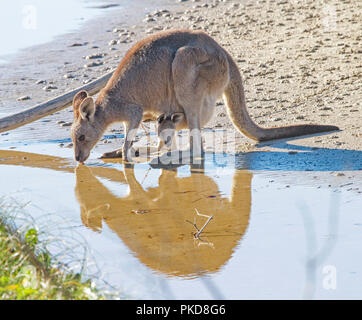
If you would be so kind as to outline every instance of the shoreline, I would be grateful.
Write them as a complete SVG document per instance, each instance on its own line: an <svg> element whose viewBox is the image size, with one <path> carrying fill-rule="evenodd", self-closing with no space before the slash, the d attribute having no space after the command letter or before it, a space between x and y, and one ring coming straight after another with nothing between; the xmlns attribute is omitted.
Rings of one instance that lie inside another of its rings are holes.
<svg viewBox="0 0 362 320"><path fill-rule="evenodd" d="M25 51L5 67L0 65L0 90L2 94L0 105L0 113L10 113L22 110L78 87L116 67L128 49L144 37L160 30L175 28L186 28L204 30L218 41L235 59L243 78L248 110L253 120L259 125L267 127L307 123L330 124L340 126L342 131L293 139L288 139L298 146L333 149L362 150L361 103L361 85L357 82L361 77L360 51L361 38L358 34L358 15L353 12L359 5L348 1L341 3L335 0L329 2L328 9L332 8L332 28L323 25L324 17L319 14L325 9L324 1L246 1L242 4L235 1L203 1L174 3L158 0L147 3L153 8L138 11L134 23L126 23L127 15L120 20L115 11L85 23L79 31L58 37L52 43L37 46ZM40 141L49 138L49 131L57 139L69 138L69 127L57 123L63 121L69 124L72 120L72 109L67 109L10 132L0 138L6 142L19 141ZM257 144L236 132L227 115L224 104L220 102L211 121L205 129L222 129L235 134L235 141L231 141L237 151L274 151L274 144ZM119 124L108 129L106 135L115 130L122 132ZM27 95L30 100L16 101ZM120 142L116 140L111 147ZM141 9L144 1L139 3ZM28 61L30 54L32 63Z"/></svg>

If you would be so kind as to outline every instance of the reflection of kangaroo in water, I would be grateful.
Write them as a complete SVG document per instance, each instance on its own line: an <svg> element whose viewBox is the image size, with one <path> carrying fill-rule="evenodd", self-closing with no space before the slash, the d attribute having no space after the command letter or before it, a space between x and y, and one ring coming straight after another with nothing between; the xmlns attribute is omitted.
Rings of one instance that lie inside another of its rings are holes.
<svg viewBox="0 0 362 320"><path fill-rule="evenodd" d="M101 230L103 220L108 225L143 263L153 269L169 275L180 276L194 276L216 271L229 260L235 247L245 232L249 221L251 198L250 186L252 176L250 172L244 171L236 171L233 178L231 198L223 197L213 179L201 172L193 173L187 178L177 178L177 171L163 170L159 180L159 187L144 190L135 177L133 167L125 168L125 176L130 190L128 195L123 197L117 197L98 180L93 174L93 169L83 166L76 169L77 182L76 187L76 195L81 207L81 216L84 224L95 231ZM208 218L196 216L195 208L202 214L215 216L213 220L208 224L199 241L193 238L192 232L197 230L185 220L195 221L198 228L202 227Z"/></svg>
<svg viewBox="0 0 362 320"><path fill-rule="evenodd" d="M249 220L251 197L250 187L252 176L248 171L236 171L233 177L232 188L230 199L222 196L214 180L200 170L189 177L179 178L175 171L163 170L157 187L144 190L135 178L132 166L127 168L124 173L114 168L100 167L81 167L76 169L76 193L81 209L81 217L85 225L95 230L101 230L104 220L109 226L142 262L153 269L170 275L183 276L193 276L216 271L230 259L232 252L246 230ZM72 174L74 169L70 160L53 156L14 151L0 151L0 165L15 165L25 167L43 168ZM130 192L127 196L117 197L94 176L118 183L128 184ZM208 218L196 216L195 207L202 214L215 216L201 234L201 241L193 239L192 232L197 231L187 220L194 222L195 217L198 228L203 226Z"/></svg>

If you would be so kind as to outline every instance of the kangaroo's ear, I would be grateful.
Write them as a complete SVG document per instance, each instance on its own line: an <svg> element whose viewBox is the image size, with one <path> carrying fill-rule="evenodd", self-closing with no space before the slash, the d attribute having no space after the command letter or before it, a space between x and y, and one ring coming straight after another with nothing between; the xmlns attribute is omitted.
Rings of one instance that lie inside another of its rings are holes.
<svg viewBox="0 0 362 320"><path fill-rule="evenodd" d="M92 120L95 113L95 106L94 101L92 97L86 97L81 103L79 108L79 112L82 119L85 120L91 121Z"/></svg>
<svg viewBox="0 0 362 320"><path fill-rule="evenodd" d="M73 111L75 116L78 116L79 114L79 107L81 103L88 95L87 91L83 90L81 90L74 96L73 101Z"/></svg>
<svg viewBox="0 0 362 320"><path fill-rule="evenodd" d="M184 113L180 112L175 112L177 113L173 113L171 116L171 121L176 124L182 121L184 117Z"/></svg>

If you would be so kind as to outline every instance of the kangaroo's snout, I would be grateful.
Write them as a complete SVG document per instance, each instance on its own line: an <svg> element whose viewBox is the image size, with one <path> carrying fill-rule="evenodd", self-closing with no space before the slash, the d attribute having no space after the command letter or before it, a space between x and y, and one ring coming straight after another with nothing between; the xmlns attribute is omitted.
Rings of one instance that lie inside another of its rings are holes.
<svg viewBox="0 0 362 320"><path fill-rule="evenodd" d="M76 152L74 157L76 161L82 164L88 159L89 155L89 153L85 155L85 154L79 151L77 154Z"/></svg>

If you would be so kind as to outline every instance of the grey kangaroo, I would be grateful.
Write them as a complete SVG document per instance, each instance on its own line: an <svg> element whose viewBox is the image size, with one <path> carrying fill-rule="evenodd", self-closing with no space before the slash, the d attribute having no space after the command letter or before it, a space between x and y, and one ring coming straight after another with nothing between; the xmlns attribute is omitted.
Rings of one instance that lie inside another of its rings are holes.
<svg viewBox="0 0 362 320"><path fill-rule="evenodd" d="M123 148L103 154L103 157L122 157L126 160L130 160L129 151L141 121L145 119L156 119L163 114L170 115L181 112L184 116L174 118L175 129L189 128L190 132L190 156L202 157L203 149L200 129L209 121L213 114L216 100L223 95L231 119L234 125L241 133L254 140L261 141L291 137L314 133L338 130L338 127L330 125L298 125L270 128L262 128L251 120L246 107L244 90L240 73L236 64L229 54L213 39L202 31L174 30L157 33L146 38L134 45L127 53L106 85L101 91L96 101L85 91L78 92L73 99L74 119L71 134L74 146L75 159L82 163L88 158L91 150L111 123L118 121L124 122L126 135Z"/></svg>

